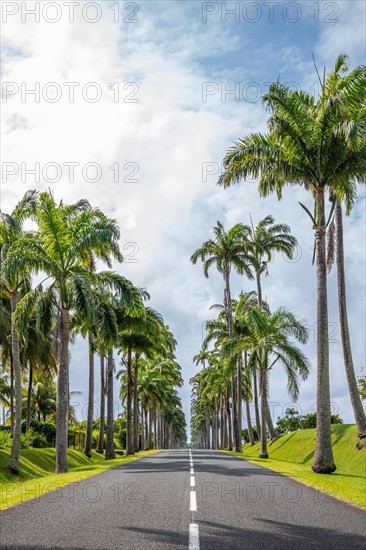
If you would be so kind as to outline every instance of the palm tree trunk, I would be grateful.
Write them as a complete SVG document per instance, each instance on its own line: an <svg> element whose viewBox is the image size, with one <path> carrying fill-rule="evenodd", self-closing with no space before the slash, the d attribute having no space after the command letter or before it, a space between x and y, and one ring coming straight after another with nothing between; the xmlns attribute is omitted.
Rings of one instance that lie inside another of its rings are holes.
<svg viewBox="0 0 366 550"><path fill-rule="evenodd" d="M326 258L325 249L325 224L315 227L316 266L317 284L317 413L316 444L314 458L312 466L313 471L320 473L332 473L336 468L334 463L331 438L331 419L330 396L329 369L328 315L327 294ZM319 193L318 199L320 203L321 212L324 212L324 195Z"/></svg>
<svg viewBox="0 0 366 550"><path fill-rule="evenodd" d="M155 408L153 413L154 423L154 449L156 449L158 448L157 433L157 409Z"/></svg>
<svg viewBox="0 0 366 550"><path fill-rule="evenodd" d="M30 427L31 417L31 399L32 395L33 375L33 370L31 362L29 362L29 378L28 383L27 404L27 408L26 427L26 431L27 433Z"/></svg>
<svg viewBox="0 0 366 550"><path fill-rule="evenodd" d="M150 450L152 447L152 417L153 413L152 406L153 405L149 404L149 416L148 427L149 425L148 432L148 444Z"/></svg>
<svg viewBox="0 0 366 550"><path fill-rule="evenodd" d="M270 412L267 395L265 395L264 398L264 403L266 411L266 425L267 425L270 436L271 441L273 441L277 438L277 434L274 428L271 415Z"/></svg>
<svg viewBox="0 0 366 550"><path fill-rule="evenodd" d="M161 422L161 416L160 411L157 407L157 428L158 432L157 441L157 449L161 449L162 447L162 442L161 427L162 429Z"/></svg>
<svg viewBox="0 0 366 550"><path fill-rule="evenodd" d="M110 349L108 352L107 363L107 415L106 438L106 445L105 460L116 459L114 444L114 427L113 406L114 404L113 399L113 350Z"/></svg>
<svg viewBox="0 0 366 550"><path fill-rule="evenodd" d="M253 446L255 442L254 440L254 436L252 427L250 409L250 404L249 399L246 399L245 403L246 405L246 409L247 425L249 441L251 446Z"/></svg>
<svg viewBox="0 0 366 550"><path fill-rule="evenodd" d="M257 290L258 306L260 310L262 307L262 295L261 282L260 278L261 274L260 271L256 271L256 278Z"/></svg>
<svg viewBox="0 0 366 550"><path fill-rule="evenodd" d="M133 435L132 426L132 371L132 350L129 348L127 352L127 384L126 407L126 455L130 455L134 453Z"/></svg>
<svg viewBox="0 0 366 550"><path fill-rule="evenodd" d="M215 451L217 448L217 425L216 420L217 422L216 413L216 399L214 402L214 407L212 421L212 427L213 431L212 438L212 447Z"/></svg>
<svg viewBox="0 0 366 550"><path fill-rule="evenodd" d="M260 451L259 458L268 458L267 446L266 433L266 411L267 413L266 400L267 382L266 377L267 373L265 368L261 366L260 371L260 386L261 408L261 420L262 428L260 438Z"/></svg>
<svg viewBox="0 0 366 550"><path fill-rule="evenodd" d="M134 413L133 431L134 445L134 452L139 452L139 416L138 393L138 355L136 352L135 357L134 367L133 386L133 399L134 403L133 407Z"/></svg>
<svg viewBox="0 0 366 550"><path fill-rule="evenodd" d="M242 361L240 357L237 362L237 387L238 393L237 398L238 420L238 434L239 440L240 452L242 452Z"/></svg>
<svg viewBox="0 0 366 550"><path fill-rule="evenodd" d="M99 430L99 434L97 447L96 451L101 454L103 453L104 449L104 434L105 412L105 385L104 362L104 355L101 351L100 356L100 409Z"/></svg>
<svg viewBox="0 0 366 550"><path fill-rule="evenodd" d="M258 390L257 377L257 372L255 368L253 375L254 400L255 414L256 421L256 425L259 441L261 438L261 424L259 410Z"/></svg>
<svg viewBox="0 0 366 550"><path fill-rule="evenodd" d="M234 369L231 376L231 381L232 403L232 409L233 429L234 443L236 452L240 452L240 444L238 434L238 417L237 396L237 392L236 375Z"/></svg>
<svg viewBox="0 0 366 550"><path fill-rule="evenodd" d="M22 396L21 373L20 347L19 342L18 335L15 328L15 321L14 316L18 301L19 295L17 291L15 291L10 293L11 305L11 330L12 352L14 376L15 402L15 420L10 460L9 461L8 468L14 473L19 474L19 468L20 440L21 434L22 408Z"/></svg>
<svg viewBox="0 0 366 550"><path fill-rule="evenodd" d="M139 410L140 417L141 433L141 448L143 451L145 446L144 435L145 431L144 424L144 410L141 402L141 410Z"/></svg>
<svg viewBox="0 0 366 550"><path fill-rule="evenodd" d="M220 397L218 397L217 407L216 411L217 425L217 447L218 449L222 448L220 446Z"/></svg>
<svg viewBox="0 0 366 550"><path fill-rule="evenodd" d="M228 398L226 398L227 407L228 425L228 450L232 450L233 446L232 429L232 425L231 412L230 403Z"/></svg>
<svg viewBox="0 0 366 550"><path fill-rule="evenodd" d="M207 445L207 449L209 449L211 448L210 437L210 419L208 415L206 418L206 429Z"/></svg>
<svg viewBox="0 0 366 550"><path fill-rule="evenodd" d="M366 446L366 416L358 389L353 362L352 352L348 322L346 294L346 284L345 279L344 256L343 231L342 208L341 203L337 200L335 208L336 238L337 279L338 289L338 301L340 325L344 362L348 386L355 419L361 446Z"/></svg>
<svg viewBox="0 0 366 550"><path fill-rule="evenodd" d="M93 340L93 336L90 331L88 335L89 359L89 369L88 392L88 410L87 414L86 435L84 443L84 447L83 452L89 459L92 455L92 440L93 424L94 402L94 357Z"/></svg>
<svg viewBox="0 0 366 550"><path fill-rule="evenodd" d="M61 305L60 324L60 356L57 380L56 415L56 473L64 473L68 471L68 425L69 403L69 315L69 311Z"/></svg>
<svg viewBox="0 0 366 550"><path fill-rule="evenodd" d="M13 435L14 431L14 368L13 355L11 351L10 364L10 409L11 431L11 435Z"/></svg>
<svg viewBox="0 0 366 550"><path fill-rule="evenodd" d="M248 394L246 394L245 402L246 410L246 416L248 433L250 445L253 446L254 444L254 437L251 420L250 405ZM248 372L248 355L247 350L244 350L244 371L246 376L248 376L248 380L250 380L250 376Z"/></svg>
<svg viewBox="0 0 366 550"><path fill-rule="evenodd" d="M231 379L232 405L233 432L235 447L235 451L240 452L240 440L238 430L238 413L236 396L237 394L237 390L235 372L233 371ZM231 294L230 287L230 277L229 272L226 272L224 276L225 282L225 286L224 303L227 313L227 323L228 327L229 337L232 338L233 334L232 321L233 323L232 314Z"/></svg>
<svg viewBox="0 0 366 550"><path fill-rule="evenodd" d="M143 413L144 421L142 429L143 437L143 441L142 446L143 450L149 450L148 433L148 416L147 407L145 410L143 407Z"/></svg>
<svg viewBox="0 0 366 550"><path fill-rule="evenodd" d="M223 419L222 423L223 429L223 434L222 449L227 449L228 445L228 433L227 414L226 397L224 393L222 396L222 415Z"/></svg>

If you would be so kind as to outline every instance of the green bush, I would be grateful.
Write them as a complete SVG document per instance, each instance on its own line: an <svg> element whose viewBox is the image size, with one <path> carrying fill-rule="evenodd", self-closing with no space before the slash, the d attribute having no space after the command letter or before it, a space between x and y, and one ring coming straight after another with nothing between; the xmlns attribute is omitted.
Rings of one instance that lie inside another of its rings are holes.
<svg viewBox="0 0 366 550"><path fill-rule="evenodd" d="M29 447L29 441L28 434L21 434L20 439L20 448L23 449L28 449Z"/></svg>
<svg viewBox="0 0 366 550"><path fill-rule="evenodd" d="M11 447L12 441L12 439L9 431L0 431L0 449L5 449Z"/></svg>
<svg viewBox="0 0 366 550"><path fill-rule="evenodd" d="M49 447L54 446L55 442L56 434L56 428L54 424L49 422L40 422L37 420L32 420L30 424L30 428L34 434L41 436L46 439L47 445L45 445Z"/></svg>
<svg viewBox="0 0 366 550"><path fill-rule="evenodd" d="M30 446L34 448L45 448L49 446L49 444L45 435L41 433L37 433L37 432L32 426L27 433L26 437L28 444L28 446Z"/></svg>

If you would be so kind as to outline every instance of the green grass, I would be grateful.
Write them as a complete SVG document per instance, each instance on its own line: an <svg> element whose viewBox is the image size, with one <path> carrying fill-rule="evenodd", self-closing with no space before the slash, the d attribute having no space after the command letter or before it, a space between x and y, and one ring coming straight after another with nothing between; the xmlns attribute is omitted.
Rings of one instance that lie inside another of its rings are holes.
<svg viewBox="0 0 366 550"><path fill-rule="evenodd" d="M45 493L99 473L112 468L158 452L156 450L140 452L135 455L118 457L114 460L105 461L104 456L93 451L90 460L79 451L69 449L69 472L64 474L55 474L55 449L50 447L45 449L25 449L21 451L20 466L20 475L13 475L7 468L10 454L10 450L0 450L0 510L13 506L19 503L36 497Z"/></svg>
<svg viewBox="0 0 366 550"><path fill-rule="evenodd" d="M315 448L315 429L297 431L279 437L272 445L268 446L269 459L259 459L259 442L252 447L248 444L243 446L243 453L230 453L252 462L279 472L307 485L315 487L321 491L360 507L366 508L366 448L359 450L355 447L358 441L356 425L332 425L332 438L334 458L337 469L333 474L329 475L316 474L311 470L311 466Z"/></svg>

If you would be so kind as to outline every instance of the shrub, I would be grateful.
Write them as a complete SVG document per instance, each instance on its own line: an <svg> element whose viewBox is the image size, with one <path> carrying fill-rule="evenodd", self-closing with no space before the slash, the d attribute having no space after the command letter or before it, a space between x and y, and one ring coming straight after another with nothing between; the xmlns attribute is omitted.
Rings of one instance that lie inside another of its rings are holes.
<svg viewBox="0 0 366 550"><path fill-rule="evenodd" d="M30 424L30 428L33 432L35 434L42 436L46 439L47 445L45 445L50 447L54 446L55 442L56 434L56 428L54 424L49 422L40 422L37 420L32 420Z"/></svg>
<svg viewBox="0 0 366 550"><path fill-rule="evenodd" d="M5 449L11 447L12 441L11 434L10 436L10 431L0 431L0 449Z"/></svg>
<svg viewBox="0 0 366 550"><path fill-rule="evenodd" d="M28 434L21 434L20 439L20 448L23 449L28 449L29 447L29 441Z"/></svg>
<svg viewBox="0 0 366 550"><path fill-rule="evenodd" d="M34 428L30 428L26 435L26 440L27 438L28 445L34 448L44 448L49 446L46 436L42 434L37 432Z"/></svg>

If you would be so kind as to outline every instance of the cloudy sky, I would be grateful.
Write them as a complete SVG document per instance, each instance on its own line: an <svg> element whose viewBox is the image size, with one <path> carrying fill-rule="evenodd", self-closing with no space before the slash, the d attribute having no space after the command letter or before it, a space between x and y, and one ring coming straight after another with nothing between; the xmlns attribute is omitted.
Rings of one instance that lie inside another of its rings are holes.
<svg viewBox="0 0 366 550"><path fill-rule="evenodd" d="M189 422L190 387L187 380L198 370L191 362L201 343L203 322L210 316L209 306L222 300L222 281L214 271L206 281L200 265L192 266L188 258L201 243L209 238L217 219L229 227L238 222L248 223L250 212L255 223L271 212L279 222L288 223L300 243L295 261L289 262L277 254L263 283L265 296L273 308L286 306L304 318L313 332L306 350L314 369L302 389L299 404L304 414L311 411L315 401L315 273L311 263L313 230L298 201L311 205L311 198L300 189L287 189L281 202L275 198L259 199L255 182L246 182L226 191L216 186L224 153L233 140L252 131L265 130L267 115L259 100L270 82L277 79L316 93L317 81L312 59L313 52L319 67L331 67L340 51L350 54L352 67L365 62L365 3L361 0L314 2L207 2L184 0L116 2L72 2L2 2L2 135L1 210L10 211L28 188L53 189L56 197L70 203L84 196L119 222L126 261L116 269L151 293L151 305L161 311L178 341L177 355L186 381L181 394ZM365 192L360 188L358 202L345 225L345 236L349 315L357 376L365 373ZM335 272L329 276L331 339L331 393L335 411L346 421L353 422L342 359L336 299ZM86 399L87 345L80 339L72 349L71 389L81 391L79 417ZM271 374L270 384L274 418L281 414L290 400L281 368ZM233 292L253 289L251 281L233 276Z"/></svg>

